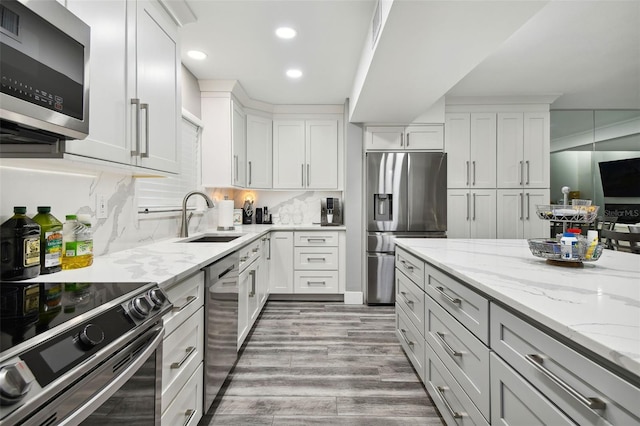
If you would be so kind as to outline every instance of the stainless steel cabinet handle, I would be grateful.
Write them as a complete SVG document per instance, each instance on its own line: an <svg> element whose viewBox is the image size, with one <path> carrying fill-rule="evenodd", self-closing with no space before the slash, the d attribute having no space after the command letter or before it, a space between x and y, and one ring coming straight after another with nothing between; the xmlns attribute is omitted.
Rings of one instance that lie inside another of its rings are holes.
<svg viewBox="0 0 640 426"><path fill-rule="evenodd" d="M235 183L237 183L239 174L238 171L238 156L236 155L234 155L234 179Z"/></svg>
<svg viewBox="0 0 640 426"><path fill-rule="evenodd" d="M145 152L141 153L141 158L148 158L150 154L149 150L150 148L150 138L149 134L150 122L149 118L150 116L150 109L149 104L143 102L140 106L140 110L146 110L145 117Z"/></svg>
<svg viewBox="0 0 640 426"><path fill-rule="evenodd" d="M308 257L307 260L309 262L314 261L325 262L326 260L326 258L324 257L317 257L311 258L313 257Z"/></svg>
<svg viewBox="0 0 640 426"><path fill-rule="evenodd" d="M308 281L307 284L310 285L316 284L321 285L326 285L326 281Z"/></svg>
<svg viewBox="0 0 640 426"><path fill-rule="evenodd" d="M404 260L400 260L400 262L404 267L412 272L413 272L414 268L413 266L406 264L408 263Z"/></svg>
<svg viewBox="0 0 640 426"><path fill-rule="evenodd" d="M302 164L301 167L301 186L304 187L304 164Z"/></svg>
<svg viewBox="0 0 640 426"><path fill-rule="evenodd" d="M259 247L254 247L256 248L253 248L252 252L255 253L257 253L259 251Z"/></svg>
<svg viewBox="0 0 640 426"><path fill-rule="evenodd" d="M218 275L218 279L220 279L222 278L228 273L235 269L236 265L234 264L229 267L224 271Z"/></svg>
<svg viewBox="0 0 640 426"><path fill-rule="evenodd" d="M466 216L466 220L469 221L470 217L470 195L468 192L466 195L466 203L467 207L466 210L467 214Z"/></svg>
<svg viewBox="0 0 640 426"><path fill-rule="evenodd" d="M172 363L170 367L172 369L179 369L190 356L196 351L196 347L195 346L191 346L187 348L186 347L185 355L180 361Z"/></svg>
<svg viewBox="0 0 640 426"><path fill-rule="evenodd" d="M470 171L469 166L469 161L466 161L466 186L469 186Z"/></svg>
<svg viewBox="0 0 640 426"><path fill-rule="evenodd" d="M136 156L140 154L140 150L139 146L140 142L140 100L136 98L131 99L131 104L135 106L135 115L136 119L135 130L135 149L132 150L131 153L132 156Z"/></svg>
<svg viewBox="0 0 640 426"><path fill-rule="evenodd" d="M411 341L407 338L406 333L406 329L400 329L402 336L406 343L411 347L415 346L414 345L414 342Z"/></svg>
<svg viewBox="0 0 640 426"><path fill-rule="evenodd" d="M523 183L523 176L524 172L523 161L521 161L519 162L520 170L520 180L519 185L522 185Z"/></svg>
<svg viewBox="0 0 640 426"><path fill-rule="evenodd" d="M250 160L248 163L248 185L251 185L252 181L252 163Z"/></svg>
<svg viewBox="0 0 640 426"><path fill-rule="evenodd" d="M476 184L476 161L472 161L473 171L473 186L477 185Z"/></svg>
<svg viewBox="0 0 640 426"><path fill-rule="evenodd" d="M314 238L311 237L307 238L307 241L310 242L316 241L319 242L324 242L327 240L324 238Z"/></svg>
<svg viewBox="0 0 640 426"><path fill-rule="evenodd" d="M179 312L186 308L189 305L194 302L197 298L197 296L189 296L186 298L186 302L182 305L179 306L175 305L173 306L172 311L176 311Z"/></svg>
<svg viewBox="0 0 640 426"><path fill-rule="evenodd" d="M310 166L311 165L307 164L307 186L310 186Z"/></svg>
<svg viewBox="0 0 640 426"><path fill-rule="evenodd" d="M436 334L443 345L444 348L453 356L461 356L464 355L460 352L459 352L452 348L444 338L445 334L440 332L436 332Z"/></svg>
<svg viewBox="0 0 640 426"><path fill-rule="evenodd" d="M251 278L251 292L249 293L249 297L254 297L256 293L256 272L255 270L251 270L249 273L249 274Z"/></svg>
<svg viewBox="0 0 640 426"><path fill-rule="evenodd" d="M476 219L476 193L474 193L473 196L473 215L472 220L475 221Z"/></svg>
<svg viewBox="0 0 640 426"><path fill-rule="evenodd" d="M527 170L527 174L526 185L529 185L530 183L530 163L527 159L527 161L525 161Z"/></svg>
<svg viewBox="0 0 640 426"><path fill-rule="evenodd" d="M249 256L244 256L240 258L240 262L243 262L247 261L248 257Z"/></svg>
<svg viewBox="0 0 640 426"><path fill-rule="evenodd" d="M453 298L447 294L445 292L443 287L439 286L437 287L435 287L441 294L446 299L450 302L459 306L461 305L461 299L457 298Z"/></svg>
<svg viewBox="0 0 640 426"><path fill-rule="evenodd" d="M191 421L191 420L195 415L197 412L197 410L195 409L189 409L185 411L185 416L187 416L187 418L183 425L183 426L187 426Z"/></svg>
<svg viewBox="0 0 640 426"><path fill-rule="evenodd" d="M268 238L268 253L267 260L270 260L271 258L271 238Z"/></svg>
<svg viewBox="0 0 640 426"><path fill-rule="evenodd" d="M401 132L400 139L400 146L403 147L404 143L404 139L403 141L404 136Z"/></svg>
<svg viewBox="0 0 640 426"><path fill-rule="evenodd" d="M407 298L407 293L403 291L400 292L404 299L407 304L409 304L413 305L414 303L413 301Z"/></svg>
<svg viewBox="0 0 640 426"><path fill-rule="evenodd" d="M549 370L543 365L544 358L538 354L527 354L525 357L528 362L537 370L559 386L574 398L587 407L591 409L605 409L606 405L605 402L598 398L584 396Z"/></svg>
<svg viewBox="0 0 640 426"><path fill-rule="evenodd" d="M447 400L444 395L446 388L445 388L441 386L437 386L436 388L439 393L441 398L445 405L445 406L453 418L462 418L463 416L461 413L454 411Z"/></svg>
<svg viewBox="0 0 640 426"><path fill-rule="evenodd" d="M523 197L522 193L519 194L520 202L520 220L523 220L523 213L524 209L523 202Z"/></svg>
<svg viewBox="0 0 640 426"><path fill-rule="evenodd" d="M530 193L528 193L526 194L527 202L527 211L526 220L530 220Z"/></svg>
<svg viewBox="0 0 640 426"><path fill-rule="evenodd" d="M406 136L406 147L409 147L410 141L410 133L407 133Z"/></svg>

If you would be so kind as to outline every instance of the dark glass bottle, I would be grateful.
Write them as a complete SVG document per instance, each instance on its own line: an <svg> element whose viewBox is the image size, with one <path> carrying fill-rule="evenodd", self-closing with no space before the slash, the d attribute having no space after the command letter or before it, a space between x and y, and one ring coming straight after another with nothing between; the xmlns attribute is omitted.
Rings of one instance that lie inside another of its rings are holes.
<svg viewBox="0 0 640 426"><path fill-rule="evenodd" d="M40 274L47 274L57 272L62 270L62 256L63 234L63 224L50 213L52 207L46 206L38 206L38 214L33 217L33 221L39 224L41 228L40 241Z"/></svg>
<svg viewBox="0 0 640 426"><path fill-rule="evenodd" d="M14 216L5 222L0 227L0 277L4 280L22 280L37 277L40 273L40 226L31 219L26 216L26 207L19 206L14 208Z"/></svg>

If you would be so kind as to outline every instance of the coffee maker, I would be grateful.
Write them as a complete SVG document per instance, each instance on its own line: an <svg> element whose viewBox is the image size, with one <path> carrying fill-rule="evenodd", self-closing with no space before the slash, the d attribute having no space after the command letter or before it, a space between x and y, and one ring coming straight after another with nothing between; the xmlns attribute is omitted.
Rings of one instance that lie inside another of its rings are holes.
<svg viewBox="0 0 640 426"><path fill-rule="evenodd" d="M342 209L340 205L340 200L337 198L327 198L321 200L321 226L338 226L342 225L343 221L342 213Z"/></svg>

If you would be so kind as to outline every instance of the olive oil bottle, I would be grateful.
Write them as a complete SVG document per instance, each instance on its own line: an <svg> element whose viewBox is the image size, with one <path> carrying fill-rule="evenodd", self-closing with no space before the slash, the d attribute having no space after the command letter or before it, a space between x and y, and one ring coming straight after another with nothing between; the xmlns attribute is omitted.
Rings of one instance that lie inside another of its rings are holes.
<svg viewBox="0 0 640 426"><path fill-rule="evenodd" d="M45 274L57 272L62 269L63 224L50 213L52 207L48 206L39 206L37 215L33 217L33 220L40 225L41 229L40 238L40 273Z"/></svg>
<svg viewBox="0 0 640 426"><path fill-rule="evenodd" d="M40 273L40 226L26 215L27 208L22 206L14 207L14 215L0 226L0 275L2 280L22 280L37 277Z"/></svg>

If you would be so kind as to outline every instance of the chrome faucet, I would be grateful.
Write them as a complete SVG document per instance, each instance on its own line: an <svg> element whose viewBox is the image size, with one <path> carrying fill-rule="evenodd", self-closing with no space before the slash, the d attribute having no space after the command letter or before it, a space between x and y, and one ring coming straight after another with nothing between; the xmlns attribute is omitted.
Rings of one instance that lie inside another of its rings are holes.
<svg viewBox="0 0 640 426"><path fill-rule="evenodd" d="M196 194L201 196L205 199L208 208L214 208L214 203L209 196L202 192L198 191L191 191L185 195L182 205L181 226L180 237L188 237L188 228L189 222L193 213L190 214L188 219L186 213L186 208L188 200L191 196Z"/></svg>

